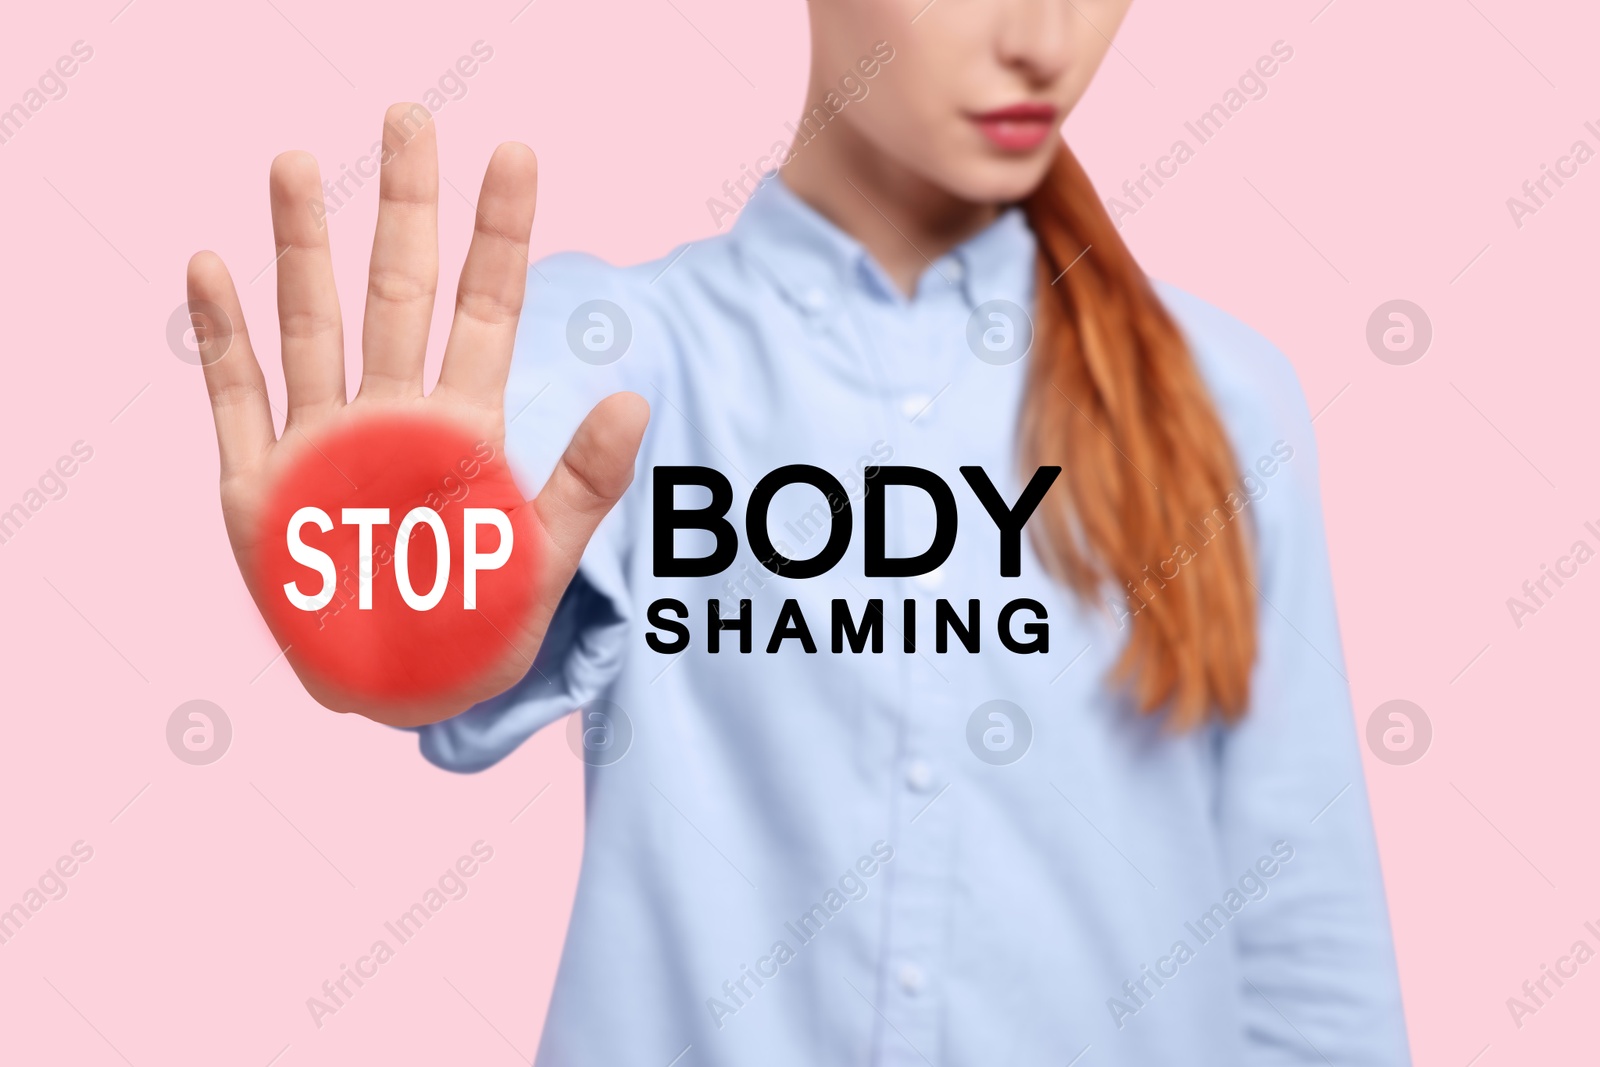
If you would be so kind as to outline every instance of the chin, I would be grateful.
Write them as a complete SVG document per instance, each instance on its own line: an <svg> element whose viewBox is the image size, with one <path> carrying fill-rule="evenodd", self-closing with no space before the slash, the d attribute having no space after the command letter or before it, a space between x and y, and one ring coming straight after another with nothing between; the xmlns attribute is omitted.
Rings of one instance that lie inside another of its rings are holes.
<svg viewBox="0 0 1600 1067"><path fill-rule="evenodd" d="M976 203L1007 204L1026 199L1043 181L1053 157L1053 149L1042 149L1024 156L974 160L962 166L943 183L948 190L963 199Z"/></svg>

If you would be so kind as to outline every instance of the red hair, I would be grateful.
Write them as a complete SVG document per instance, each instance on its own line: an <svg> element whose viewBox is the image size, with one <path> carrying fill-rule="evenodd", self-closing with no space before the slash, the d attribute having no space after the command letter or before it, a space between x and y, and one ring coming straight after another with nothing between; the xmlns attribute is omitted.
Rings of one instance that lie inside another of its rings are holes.
<svg viewBox="0 0 1600 1067"><path fill-rule="evenodd" d="M1042 512L1036 545L1050 570L1082 596L1093 598L1112 580L1126 603L1131 633L1113 676L1129 685L1143 713L1166 709L1171 726L1190 729L1215 716L1231 722L1244 715L1256 649L1256 610L1250 547L1243 522L1228 522L1185 557L1175 577L1160 573L1162 564L1193 539L1189 527L1221 506L1239 482L1233 450L1187 344L1121 237L1080 164L1063 143L1044 182L1023 205L1039 248L1035 340L1018 438L1023 468L1059 464L1067 490L1060 507Z"/></svg>

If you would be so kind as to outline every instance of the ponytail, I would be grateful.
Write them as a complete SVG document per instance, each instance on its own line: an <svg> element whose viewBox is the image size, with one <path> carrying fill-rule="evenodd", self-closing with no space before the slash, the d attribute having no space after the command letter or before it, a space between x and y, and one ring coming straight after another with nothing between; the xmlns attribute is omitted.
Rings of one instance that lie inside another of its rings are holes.
<svg viewBox="0 0 1600 1067"><path fill-rule="evenodd" d="M1023 466L1060 465L1068 492L1063 505L1041 515L1035 544L1050 571L1080 595L1092 599L1113 581L1132 630L1112 677L1129 685L1141 713L1166 708L1172 728L1191 729L1214 715L1229 723L1244 715L1256 651L1255 600L1250 547L1244 526L1224 503L1237 489L1239 474L1232 448L1184 339L1120 236L1081 166L1063 143L1044 182L1023 205L1039 248L1035 340L1018 439Z"/></svg>

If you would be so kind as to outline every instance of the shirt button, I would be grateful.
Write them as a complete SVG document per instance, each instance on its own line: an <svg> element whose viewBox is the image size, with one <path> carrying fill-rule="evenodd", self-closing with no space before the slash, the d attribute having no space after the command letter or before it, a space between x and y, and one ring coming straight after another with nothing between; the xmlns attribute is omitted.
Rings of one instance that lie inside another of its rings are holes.
<svg viewBox="0 0 1600 1067"><path fill-rule="evenodd" d="M931 591L940 588L944 582L944 573L941 565L930 571L916 575L912 578L916 584L923 589Z"/></svg>
<svg viewBox="0 0 1600 1067"><path fill-rule="evenodd" d="M828 296L821 288L812 288L803 295L803 304L813 312L820 312L828 306Z"/></svg>
<svg viewBox="0 0 1600 1067"><path fill-rule="evenodd" d="M907 785L914 790L920 792L926 791L931 785L933 781L933 771L930 765L924 760L918 759L913 761L907 766L905 776Z"/></svg>
<svg viewBox="0 0 1600 1067"><path fill-rule="evenodd" d="M958 259L951 258L944 261L941 265L941 273L953 284L959 284L966 274L964 264Z"/></svg>
<svg viewBox="0 0 1600 1067"><path fill-rule="evenodd" d="M907 963L900 968L898 978L901 988L908 994L914 995L920 992L924 987L926 978L922 969L915 964Z"/></svg>
<svg viewBox="0 0 1600 1067"><path fill-rule="evenodd" d="M906 396L902 401L900 407L903 417L910 421L927 415L934 398L924 393L916 393Z"/></svg>

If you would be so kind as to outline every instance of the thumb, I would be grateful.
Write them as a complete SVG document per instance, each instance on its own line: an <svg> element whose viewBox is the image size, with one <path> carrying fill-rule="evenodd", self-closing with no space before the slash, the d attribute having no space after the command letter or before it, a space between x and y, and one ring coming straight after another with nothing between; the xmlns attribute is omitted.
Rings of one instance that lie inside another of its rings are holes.
<svg viewBox="0 0 1600 1067"><path fill-rule="evenodd" d="M620 392L603 399L581 423L545 485L532 503L536 515L545 532L550 554L544 582L555 584L552 593L558 596L570 581L597 526L632 483L635 461L650 414L648 403L636 393Z"/></svg>

